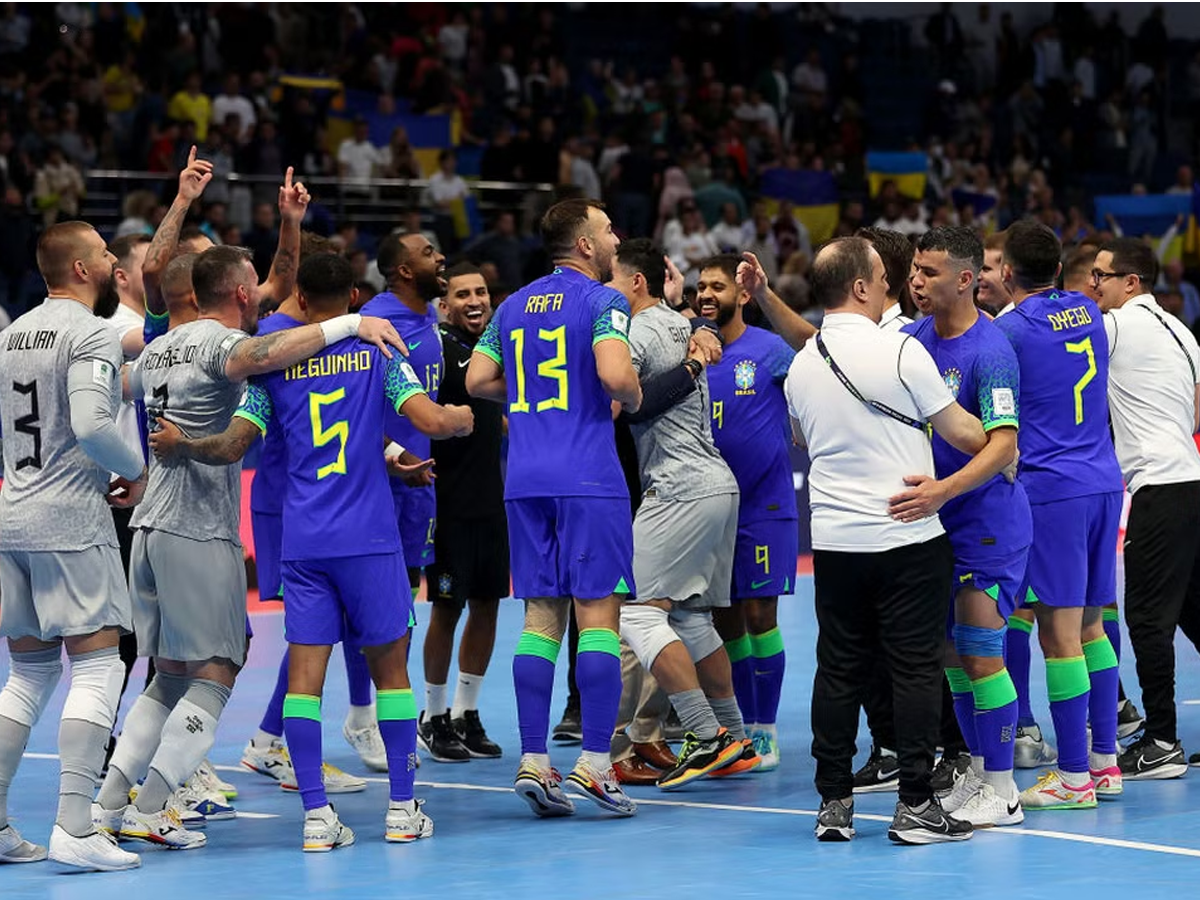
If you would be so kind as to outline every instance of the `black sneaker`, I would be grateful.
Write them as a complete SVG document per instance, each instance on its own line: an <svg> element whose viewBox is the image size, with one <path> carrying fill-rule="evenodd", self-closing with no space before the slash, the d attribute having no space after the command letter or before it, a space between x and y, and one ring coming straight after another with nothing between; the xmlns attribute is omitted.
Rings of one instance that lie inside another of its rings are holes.
<svg viewBox="0 0 1200 900"><path fill-rule="evenodd" d="M464 710L462 717L452 720L452 724L456 733L472 758L499 758L503 755L501 747L494 742L490 740L482 724L477 710Z"/></svg>
<svg viewBox="0 0 1200 900"><path fill-rule="evenodd" d="M1144 726L1145 718L1130 699L1125 699L1119 703L1118 708L1117 739L1124 739L1134 734Z"/></svg>
<svg viewBox="0 0 1200 900"><path fill-rule="evenodd" d="M1196 767L1200 767L1200 753L1194 753L1187 759L1190 766Z"/></svg>
<svg viewBox="0 0 1200 900"><path fill-rule="evenodd" d="M853 792L857 794L873 792L895 791L898 787L899 777L899 765L895 751L873 746L870 757L864 766L854 773Z"/></svg>
<svg viewBox="0 0 1200 900"><path fill-rule="evenodd" d="M840 800L834 799L822 802L818 815L815 833L817 840L825 842L839 842L851 840L856 834L853 824L853 800L848 807Z"/></svg>
<svg viewBox="0 0 1200 900"><path fill-rule="evenodd" d="M427 718L422 711L418 724L417 736L419 745L425 750L434 761L446 763L466 762L470 760L471 754L451 725L449 712Z"/></svg>
<svg viewBox="0 0 1200 900"><path fill-rule="evenodd" d="M956 754L944 755L935 767L931 777L931 788L935 794L940 797L948 796L953 789L955 784L966 772L970 768L971 760L969 752Z"/></svg>
<svg viewBox="0 0 1200 900"><path fill-rule="evenodd" d="M660 777L657 783L662 790L673 790L707 774L726 766L741 756L744 748L742 740L733 738L725 728L721 728L714 738L701 741L692 732L685 735L683 745L674 768Z"/></svg>
<svg viewBox="0 0 1200 900"><path fill-rule="evenodd" d="M568 706L564 711L562 719L553 729L552 738L556 743L567 745L580 744L582 740L582 730L581 713L579 708Z"/></svg>
<svg viewBox="0 0 1200 900"><path fill-rule="evenodd" d="M967 840L972 836L974 829L970 823L953 818L944 812L938 799L934 796L920 812L901 801L897 802L894 817L887 836L894 842L915 845Z"/></svg>
<svg viewBox="0 0 1200 900"><path fill-rule="evenodd" d="M1148 780L1178 778L1187 772L1187 764L1181 743L1176 741L1165 749L1155 739L1148 735L1144 735L1120 754L1118 758L1118 763L1123 780Z"/></svg>

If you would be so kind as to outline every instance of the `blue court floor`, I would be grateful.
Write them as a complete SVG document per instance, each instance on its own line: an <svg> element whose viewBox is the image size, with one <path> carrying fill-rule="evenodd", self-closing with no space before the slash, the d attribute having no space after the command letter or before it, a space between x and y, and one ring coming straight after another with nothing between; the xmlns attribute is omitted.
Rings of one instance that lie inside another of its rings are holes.
<svg viewBox="0 0 1200 900"><path fill-rule="evenodd" d="M237 821L210 823L207 848L189 852L145 851L142 868L129 873L60 875L48 863L0 867L0 898L210 900L214 897L484 897L639 898L772 896L1046 898L1189 895L1200 878L1200 768L1182 780L1129 784L1124 798L1093 811L1030 813L1024 826L979 833L967 844L895 847L885 837L896 795L872 794L857 800L857 839L849 844L818 844L811 835L818 799L812 786L809 711L815 640L811 577L803 577L796 595L779 606L789 662L780 726L783 762L776 772L720 782L701 782L668 796L651 787L630 790L642 806L634 819L609 819L581 800L574 819L537 820L510 789L519 753L510 663L522 619L519 601L503 601L495 660L481 702L485 724L504 749L504 759L446 766L425 761L418 773L418 790L437 826L433 839L408 845L388 845L381 839L387 780L373 776L365 793L334 797L343 820L357 831L357 845L327 854L304 854L299 850L302 815L299 797L284 794L267 779L237 767L242 747L257 725L282 650L280 614L255 615L256 637L249 662L224 717L212 759L239 790ZM35 733L10 795L11 819L27 838L46 841L56 802L55 724L65 688ZM326 759L348 770L366 774L339 732L346 705L345 675L335 653L325 704ZM1200 750L1200 660L1180 644L1180 734L1188 751ZM1041 657L1034 653L1035 713L1048 726ZM551 748L553 761L564 773L573 764L578 748ZM1132 661L1127 654L1122 664L1125 686L1138 698ZM565 653L554 703L555 722L565 697ZM420 652L413 652L412 677L421 703ZM1034 781L1036 772L1018 773L1022 787ZM870 747L863 738L859 762Z"/></svg>

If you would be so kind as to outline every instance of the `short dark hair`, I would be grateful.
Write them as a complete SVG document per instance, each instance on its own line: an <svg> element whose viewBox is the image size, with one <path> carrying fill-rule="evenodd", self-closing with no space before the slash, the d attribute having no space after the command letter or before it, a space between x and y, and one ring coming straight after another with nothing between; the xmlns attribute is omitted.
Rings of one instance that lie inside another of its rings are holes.
<svg viewBox="0 0 1200 900"><path fill-rule="evenodd" d="M124 268L128 266L130 257L134 248L151 242L150 236L143 233L123 235L115 239L110 243L108 249L117 259L116 267Z"/></svg>
<svg viewBox="0 0 1200 900"><path fill-rule="evenodd" d="M192 285L198 307L203 311L218 305L237 287L237 275L244 263L252 263L253 257L251 252L245 248L226 245L216 245L205 250L197 256L192 268Z"/></svg>
<svg viewBox="0 0 1200 900"><path fill-rule="evenodd" d="M408 250L404 243L404 239L417 232L405 232L401 231L391 233L382 239L378 248L377 261L378 268L386 280L390 280L391 274L397 267L406 263L408 259Z"/></svg>
<svg viewBox="0 0 1200 900"><path fill-rule="evenodd" d="M540 225L540 231L545 249L552 261L570 255L576 241L588 222L591 208L604 210L604 204L598 201L586 198L574 198L561 201L551 206L543 216Z"/></svg>
<svg viewBox="0 0 1200 900"><path fill-rule="evenodd" d="M178 242L183 242L200 237L207 237L199 225L195 224L187 224L182 227L179 234Z"/></svg>
<svg viewBox="0 0 1200 900"><path fill-rule="evenodd" d="M648 294L657 299L663 299L666 275L666 268L664 258L664 251L647 238L638 238L623 242L618 247L616 257L617 262L627 269L642 274L646 280Z"/></svg>
<svg viewBox="0 0 1200 900"><path fill-rule="evenodd" d="M1154 250L1144 241L1136 238L1122 237L1105 242L1100 247L1100 251L1106 251L1112 254L1114 271L1125 272L1138 276L1145 290L1150 291L1158 280L1159 266Z"/></svg>
<svg viewBox="0 0 1200 900"><path fill-rule="evenodd" d="M729 253L712 256L702 260L696 270L698 274L707 269L718 269L729 279L731 283L735 283L737 270L742 260L740 255Z"/></svg>
<svg viewBox="0 0 1200 900"><path fill-rule="evenodd" d="M79 240L84 234L94 231L94 227L83 221L73 220L55 224L46 229L39 238L36 251L36 258L38 267L48 288L52 289L65 286L69 281L75 261L79 258L80 245Z"/></svg>
<svg viewBox="0 0 1200 900"><path fill-rule="evenodd" d="M309 231L301 231L299 258L302 262L311 256L318 254L337 254L337 248L328 238Z"/></svg>
<svg viewBox="0 0 1200 900"><path fill-rule="evenodd" d="M864 237L848 236L832 239L817 250L811 269L809 279L814 300L823 308L836 307L844 303L852 292L854 283L861 279L869 282L872 277L871 245Z"/></svg>
<svg viewBox="0 0 1200 900"><path fill-rule="evenodd" d="M997 250L1003 251L1008 235L1007 230L1001 230L988 235L984 241L984 251Z"/></svg>
<svg viewBox="0 0 1200 900"><path fill-rule="evenodd" d="M482 270L476 265L468 260L462 260L451 267L445 272L445 277L448 281L453 278L469 275L483 275Z"/></svg>
<svg viewBox="0 0 1200 900"><path fill-rule="evenodd" d="M863 227L856 230L855 235L866 239L880 255L887 275L889 295L903 301L907 292L908 279L911 273L914 251L913 244L906 235L890 229L871 227Z"/></svg>
<svg viewBox="0 0 1200 900"><path fill-rule="evenodd" d="M1054 284L1061 258L1061 245L1058 238L1048 226L1032 218L1026 218L1013 223L1007 230L1007 238L1003 251L1003 260L1012 267L1014 280L1017 286L1025 290L1043 288Z"/></svg>
<svg viewBox="0 0 1200 900"><path fill-rule="evenodd" d="M1067 249L1063 263L1062 279L1064 286L1075 279L1090 277L1089 273L1094 266L1095 260L1098 250L1096 244L1083 243Z"/></svg>
<svg viewBox="0 0 1200 900"><path fill-rule="evenodd" d="M322 306L337 302L349 303L350 295L355 283L353 269L349 261L341 255L318 253L301 262L297 274L297 283L299 290L307 302Z"/></svg>
<svg viewBox="0 0 1200 900"><path fill-rule="evenodd" d="M973 228L957 225L936 226L920 236L917 243L917 249L923 252L930 251L944 251L950 259L962 264L968 264L976 275L983 264L984 250L983 244Z"/></svg>

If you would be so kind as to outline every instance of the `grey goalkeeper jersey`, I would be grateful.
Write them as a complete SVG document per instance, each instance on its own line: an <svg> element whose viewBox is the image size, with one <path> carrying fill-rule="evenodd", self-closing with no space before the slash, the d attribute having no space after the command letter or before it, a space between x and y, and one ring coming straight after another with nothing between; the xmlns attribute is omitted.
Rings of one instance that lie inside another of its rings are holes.
<svg viewBox="0 0 1200 900"><path fill-rule="evenodd" d="M660 500L687 501L724 494L738 494L737 482L713 442L710 418L710 399L705 374L697 382L696 389L680 402L648 422L630 425L637 449L643 491L656 490ZM629 341L634 366L642 382L683 364L692 332L688 319L660 303L633 316L629 331Z"/></svg>
<svg viewBox="0 0 1200 900"><path fill-rule="evenodd" d="M131 390L145 401L150 428L156 428L155 419L159 416L176 425L186 437L197 438L224 432L242 396L244 383L229 380L224 369L234 347L249 336L210 319L201 319L173 329L147 346L130 372ZM241 463L215 467L184 458L164 462L151 456L147 491L130 524L134 528L147 528L197 540L223 539L239 544L240 484Z"/></svg>
<svg viewBox="0 0 1200 900"><path fill-rule="evenodd" d="M73 299L49 298L0 333L0 433L3 437L4 484L0 496L0 549L28 551L79 551L95 546L117 546L116 532L106 499L110 471L93 461L80 445L72 428L69 383L72 372L77 389L96 394L114 420L121 398L119 371L121 356L120 345L110 324Z"/></svg>

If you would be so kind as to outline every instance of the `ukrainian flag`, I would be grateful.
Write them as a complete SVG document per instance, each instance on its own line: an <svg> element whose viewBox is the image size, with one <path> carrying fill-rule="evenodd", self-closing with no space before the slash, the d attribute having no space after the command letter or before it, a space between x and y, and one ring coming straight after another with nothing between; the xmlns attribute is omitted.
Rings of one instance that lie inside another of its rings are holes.
<svg viewBox="0 0 1200 900"><path fill-rule="evenodd" d="M832 173L822 171L804 171L778 168L763 171L760 180L761 195L769 201L770 214L774 215L781 200L791 201L795 215L807 228L814 246L829 239L836 229L840 216L839 195Z"/></svg>
<svg viewBox="0 0 1200 900"><path fill-rule="evenodd" d="M870 198L877 197L884 182L889 180L893 181L903 196L915 199L923 199L925 191L927 174L927 156L922 152L891 152L869 151L867 155L867 167Z"/></svg>
<svg viewBox="0 0 1200 900"><path fill-rule="evenodd" d="M1164 261L1180 258L1185 248L1185 238L1194 244L1195 234L1194 224L1195 220L1194 209L1196 201L1194 192L1193 196L1165 194L1153 195L1100 195L1094 199L1095 219L1094 224L1098 229L1105 230L1109 229L1108 216L1112 216L1126 237L1162 236L1173 226L1180 214L1186 218L1167 251Z"/></svg>

